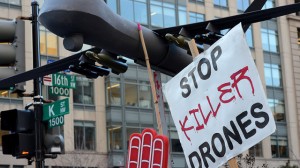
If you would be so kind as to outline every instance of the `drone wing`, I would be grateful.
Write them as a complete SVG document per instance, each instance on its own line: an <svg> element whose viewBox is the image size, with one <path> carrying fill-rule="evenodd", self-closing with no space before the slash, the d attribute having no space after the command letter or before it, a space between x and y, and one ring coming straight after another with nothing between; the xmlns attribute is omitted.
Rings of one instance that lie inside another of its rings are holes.
<svg viewBox="0 0 300 168"><path fill-rule="evenodd" d="M207 24L211 24L215 27L220 30L232 28L233 27L239 23L242 22L244 30L244 32L248 28L250 24L267 20L277 17L293 13L298 12L300 8L300 3L297 3L289 5L283 6L262 10L258 10L237 15L208 21L190 24L173 27L154 30L159 35L164 37L167 33L174 34L179 34L179 32L183 29L188 33L190 37L188 38L193 38L195 35L204 34L210 31L205 28L209 25ZM256 4L248 10L252 9L256 9L259 4Z"/></svg>

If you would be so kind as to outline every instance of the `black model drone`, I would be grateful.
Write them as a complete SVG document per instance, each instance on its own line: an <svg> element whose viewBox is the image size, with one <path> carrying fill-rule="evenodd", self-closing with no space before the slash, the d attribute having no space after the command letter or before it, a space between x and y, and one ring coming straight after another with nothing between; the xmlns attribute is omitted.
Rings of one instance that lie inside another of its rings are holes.
<svg viewBox="0 0 300 168"><path fill-rule="evenodd" d="M88 44L95 47L95 48L65 58L50 64L45 65L5 79L0 80L0 86L8 86L47 75L70 68L74 72L96 72L86 76L92 78L109 74L110 70L116 74L125 72L127 68L115 68L113 60L126 64L124 60L116 56L120 55L132 59L138 64L145 65L145 61L142 47L137 28L137 23L129 21L116 14L107 6L103 0L95 0L91 1L81 0L46 0L42 6L39 17L39 22L49 30L60 37L64 38L64 47L70 51L79 51L83 44ZM175 75L192 62L192 57L189 53L189 49L186 44L189 39L195 39L201 52L203 50L200 45L205 44L211 45L221 37L220 30L229 29L241 22L245 32L252 23L262 21L300 11L300 3L293 4L269 9L261 10L267 0L255 0L246 10L243 14L202 22L154 30L143 27L143 33L149 56L152 69L157 70L169 75ZM96 66L95 62L102 64L102 67ZM99 68L104 73L98 73ZM89 65L89 68L85 65Z"/></svg>

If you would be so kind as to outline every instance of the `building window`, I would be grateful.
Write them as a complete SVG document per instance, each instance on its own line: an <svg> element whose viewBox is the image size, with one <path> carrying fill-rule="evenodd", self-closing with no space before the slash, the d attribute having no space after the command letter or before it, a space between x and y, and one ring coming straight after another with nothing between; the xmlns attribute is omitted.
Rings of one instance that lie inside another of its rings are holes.
<svg viewBox="0 0 300 168"><path fill-rule="evenodd" d="M41 26L40 29L40 51L41 55L52 56L58 56L58 37L54 34L49 31L44 27Z"/></svg>
<svg viewBox="0 0 300 168"><path fill-rule="evenodd" d="M132 106L137 107L138 103L138 88L136 83L131 83L136 81L127 80L125 84L125 100L126 106Z"/></svg>
<svg viewBox="0 0 300 168"><path fill-rule="evenodd" d="M268 9L276 7L275 6L275 1L273 0L267 0L265 4L262 9Z"/></svg>
<svg viewBox="0 0 300 168"><path fill-rule="evenodd" d="M249 4L249 0L237 0L237 9L240 11L244 11L248 8Z"/></svg>
<svg viewBox="0 0 300 168"><path fill-rule="evenodd" d="M197 3L198 2L202 2L203 4L204 0L189 0L189 2Z"/></svg>
<svg viewBox="0 0 300 168"><path fill-rule="evenodd" d="M276 30L272 30L263 28L261 30L262 42L264 52L265 51L278 53L279 51L278 38L278 34Z"/></svg>
<svg viewBox="0 0 300 168"><path fill-rule="evenodd" d="M76 103L82 104L93 105L94 103L94 84L93 80L85 78L86 77L77 76L76 79L76 89L73 89L73 102Z"/></svg>
<svg viewBox="0 0 300 168"><path fill-rule="evenodd" d="M288 156L288 144L287 137L273 136L271 136L271 147L272 157L275 158L287 158Z"/></svg>
<svg viewBox="0 0 300 168"><path fill-rule="evenodd" d="M179 0L178 5L178 23L179 25L183 25L187 24L187 14L186 1L184 0Z"/></svg>
<svg viewBox="0 0 300 168"><path fill-rule="evenodd" d="M259 143L250 148L249 149L249 155L256 157L263 157L262 148L262 142L259 142Z"/></svg>
<svg viewBox="0 0 300 168"><path fill-rule="evenodd" d="M20 98L18 94L16 93L12 93L12 91L10 90L0 90L0 98Z"/></svg>
<svg viewBox="0 0 300 168"><path fill-rule="evenodd" d="M152 108L152 97L151 90L149 82L140 82L139 87L139 107L142 108Z"/></svg>
<svg viewBox="0 0 300 168"><path fill-rule="evenodd" d="M264 71L266 84L267 86L276 87L282 87L282 83L281 70L281 66L277 64L264 63Z"/></svg>
<svg viewBox="0 0 300 168"><path fill-rule="evenodd" d="M174 152L178 152L182 153L183 151L183 149L178 136L177 132L173 131L171 131L170 134L171 151Z"/></svg>
<svg viewBox="0 0 300 168"><path fill-rule="evenodd" d="M147 25L148 23L148 13L146 0L121 0L120 3L120 10L121 16L122 16L132 21Z"/></svg>
<svg viewBox="0 0 300 168"><path fill-rule="evenodd" d="M247 43L249 46L250 47L254 48L252 47L254 47L253 40L252 26L250 26L246 32L245 34L246 36Z"/></svg>
<svg viewBox="0 0 300 168"><path fill-rule="evenodd" d="M0 165L0 168L9 168L11 166L7 165Z"/></svg>
<svg viewBox="0 0 300 168"><path fill-rule="evenodd" d="M129 140L131 135L131 134L136 133L141 133L140 128L128 127L126 127L126 149L128 149Z"/></svg>
<svg viewBox="0 0 300 168"><path fill-rule="evenodd" d="M228 4L227 0L214 0L214 5L220 7L226 7L227 9L228 5Z"/></svg>
<svg viewBox="0 0 300 168"><path fill-rule="evenodd" d="M80 121L74 121L74 145L75 150L95 150L96 148L95 137L95 124L94 122Z"/></svg>
<svg viewBox="0 0 300 168"><path fill-rule="evenodd" d="M0 0L0 3L3 3L11 5L20 6L21 6L21 0Z"/></svg>
<svg viewBox="0 0 300 168"><path fill-rule="evenodd" d="M112 127L108 128L109 138L109 146L110 150L122 150L123 148L122 141L123 143L122 127L120 126L110 126Z"/></svg>
<svg viewBox="0 0 300 168"><path fill-rule="evenodd" d="M112 9L116 14L117 12L117 0L106 0L107 5L111 8L109 9Z"/></svg>
<svg viewBox="0 0 300 168"><path fill-rule="evenodd" d="M22 165L13 165L13 168L24 168L24 166Z"/></svg>
<svg viewBox="0 0 300 168"><path fill-rule="evenodd" d="M203 22L204 20L204 14L197 13L193 12L189 12L189 19L190 23L192 23Z"/></svg>
<svg viewBox="0 0 300 168"><path fill-rule="evenodd" d="M169 0L172 2L163 2L160 0L150 0L150 9L151 21L151 25L155 27L171 27L176 25L175 4L175 1L173 0Z"/></svg>
<svg viewBox="0 0 300 168"><path fill-rule="evenodd" d="M115 78L109 78L111 79L107 82L106 87L106 91L107 99L106 97L107 103L107 105L120 106L121 104L121 96L120 83L119 79Z"/></svg>
<svg viewBox="0 0 300 168"><path fill-rule="evenodd" d="M274 118L276 122L283 122L285 121L285 117L284 102L282 100L276 99L268 99L268 103L272 111Z"/></svg>

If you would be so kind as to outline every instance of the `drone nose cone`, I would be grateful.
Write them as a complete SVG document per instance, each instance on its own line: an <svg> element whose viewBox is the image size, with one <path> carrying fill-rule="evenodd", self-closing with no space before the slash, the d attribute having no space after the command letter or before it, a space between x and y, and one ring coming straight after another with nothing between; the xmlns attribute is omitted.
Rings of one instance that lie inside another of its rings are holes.
<svg viewBox="0 0 300 168"><path fill-rule="evenodd" d="M90 1L84 0L49 0L45 1L41 9L40 14L38 19L40 23L52 32L62 37L69 36L81 32L86 33L90 30L87 30L90 26L87 21L95 21L96 19L105 20L104 17L110 13L108 8L103 0L94 0Z"/></svg>

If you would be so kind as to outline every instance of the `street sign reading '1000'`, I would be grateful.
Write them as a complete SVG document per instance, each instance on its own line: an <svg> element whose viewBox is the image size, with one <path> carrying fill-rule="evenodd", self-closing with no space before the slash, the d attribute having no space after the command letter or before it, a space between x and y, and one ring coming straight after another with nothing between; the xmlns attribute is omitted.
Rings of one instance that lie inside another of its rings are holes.
<svg viewBox="0 0 300 168"><path fill-rule="evenodd" d="M69 97L70 93L70 89L69 88L65 88L57 87L49 86L48 89L48 93L51 95L60 96L64 96Z"/></svg>
<svg viewBox="0 0 300 168"><path fill-rule="evenodd" d="M69 114L69 100L67 97L66 99L60 100L53 103L51 103L43 105L43 121L45 121L55 117L64 115Z"/></svg>
<svg viewBox="0 0 300 168"><path fill-rule="evenodd" d="M76 76L72 75L68 75L59 73L54 73L56 74L52 74L52 86L67 88L76 88Z"/></svg>

